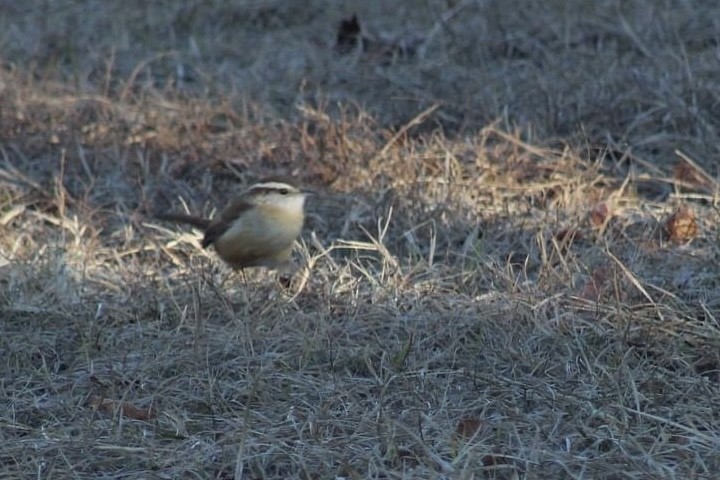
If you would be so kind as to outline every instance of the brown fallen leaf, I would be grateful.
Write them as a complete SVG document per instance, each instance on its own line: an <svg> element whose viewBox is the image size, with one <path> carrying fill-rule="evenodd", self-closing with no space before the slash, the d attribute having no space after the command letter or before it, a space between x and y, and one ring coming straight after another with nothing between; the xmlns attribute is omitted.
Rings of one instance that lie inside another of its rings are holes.
<svg viewBox="0 0 720 480"><path fill-rule="evenodd" d="M503 455L495 454L489 454L482 457L482 462L484 466L495 466L499 465L510 464L511 462L509 458Z"/></svg>
<svg viewBox="0 0 720 480"><path fill-rule="evenodd" d="M600 267L593 270L590 277L583 286L580 292L580 297L590 301L597 302L601 300L604 292L606 291L609 285L609 273L607 269L602 267Z"/></svg>
<svg viewBox="0 0 720 480"><path fill-rule="evenodd" d="M575 240L583 239L582 234L579 230L572 228L567 228L559 230L555 234L555 238L558 242L563 243L571 243Z"/></svg>
<svg viewBox="0 0 720 480"><path fill-rule="evenodd" d="M139 408L127 402L109 399L98 396L92 396L88 403L91 407L108 414L113 414L119 410L121 414L125 417L136 420L148 420L156 416L156 412L154 408L150 407L146 408Z"/></svg>
<svg viewBox="0 0 720 480"><path fill-rule="evenodd" d="M603 227L609 219L610 215L610 211L607 203L603 202L598 204L591 210L590 215L590 222L592 227L597 228Z"/></svg>
<svg viewBox="0 0 720 480"><path fill-rule="evenodd" d="M681 205L673 214L669 216L665 222L665 230L670 241L679 242L686 242L691 240L698 235L699 229L694 211L686 205Z"/></svg>
<svg viewBox="0 0 720 480"><path fill-rule="evenodd" d="M571 227L571 228L562 229L556 232L554 235L555 240L557 241L560 253L565 254L573 245L576 241L580 241L584 239L583 235L581 231L575 228Z"/></svg>
<svg viewBox="0 0 720 480"><path fill-rule="evenodd" d="M473 417L466 417L459 420L455 430L455 434L458 438L463 440L467 440L477 435L479 431L482 426L482 422L480 419Z"/></svg>
<svg viewBox="0 0 720 480"><path fill-rule="evenodd" d="M714 183L709 175L698 166L683 158L682 158L673 166L673 177L680 186L688 187L709 193L713 191L715 187Z"/></svg>

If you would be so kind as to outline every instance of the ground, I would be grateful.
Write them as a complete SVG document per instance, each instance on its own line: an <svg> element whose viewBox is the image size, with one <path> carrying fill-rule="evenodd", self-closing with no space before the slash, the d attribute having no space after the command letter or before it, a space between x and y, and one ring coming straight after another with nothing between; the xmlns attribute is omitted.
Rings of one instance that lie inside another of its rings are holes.
<svg viewBox="0 0 720 480"><path fill-rule="evenodd" d="M0 410L1 478L500 479L713 478L720 469L720 294L720 195L720 10L701 0L516 1L442 0L375 1L31 1L4 5L0 19ZM233 193L264 175L288 175L319 193L308 202L306 226L296 250L297 271L288 283L263 269L235 274L200 244L200 232L154 219L156 211L184 211L211 216Z"/></svg>

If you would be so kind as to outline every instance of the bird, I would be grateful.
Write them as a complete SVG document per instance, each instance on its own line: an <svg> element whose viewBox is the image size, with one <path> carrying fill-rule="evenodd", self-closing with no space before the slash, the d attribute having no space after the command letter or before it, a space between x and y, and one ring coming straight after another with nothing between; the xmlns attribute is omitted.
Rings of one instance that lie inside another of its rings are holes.
<svg viewBox="0 0 720 480"><path fill-rule="evenodd" d="M156 213L155 218L191 225L205 232L201 244L204 249L213 246L218 256L234 270L243 270L249 267L265 267L271 269L282 269L292 264L291 258L294 243L300 234L304 223L304 210L306 197L315 192L297 187L285 179L267 178L251 185L241 193L233 198L212 220L181 213Z"/></svg>

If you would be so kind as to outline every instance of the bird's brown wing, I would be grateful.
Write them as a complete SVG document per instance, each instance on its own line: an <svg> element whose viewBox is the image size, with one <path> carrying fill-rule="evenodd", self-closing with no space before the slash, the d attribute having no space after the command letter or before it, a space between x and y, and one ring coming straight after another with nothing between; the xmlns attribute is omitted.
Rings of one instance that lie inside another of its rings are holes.
<svg viewBox="0 0 720 480"><path fill-rule="evenodd" d="M238 197L231 202L210 224L207 228L202 243L203 248L206 248L213 243L228 230L243 212L253 207L241 197Z"/></svg>
<svg viewBox="0 0 720 480"><path fill-rule="evenodd" d="M211 223L211 221L207 219L186 214L182 213L162 213L158 212L153 215L157 219L170 221L187 224L191 225L202 230L207 229Z"/></svg>

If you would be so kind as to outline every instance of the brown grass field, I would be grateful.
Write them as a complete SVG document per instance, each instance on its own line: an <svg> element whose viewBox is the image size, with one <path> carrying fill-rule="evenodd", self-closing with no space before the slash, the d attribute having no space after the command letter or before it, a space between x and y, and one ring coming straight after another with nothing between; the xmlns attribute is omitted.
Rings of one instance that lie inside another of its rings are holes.
<svg viewBox="0 0 720 480"><path fill-rule="evenodd" d="M0 5L0 479L711 479L720 477L720 10L704 0L564 0L248 1L33 0ZM231 194L262 176L285 174L320 192L308 203L306 227L296 249L298 270L287 285L265 270L248 271L245 280L199 246L200 232L154 219L150 212L166 209L211 215ZM348 28L338 43L339 25L356 13L361 37Z"/></svg>

